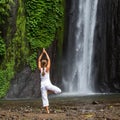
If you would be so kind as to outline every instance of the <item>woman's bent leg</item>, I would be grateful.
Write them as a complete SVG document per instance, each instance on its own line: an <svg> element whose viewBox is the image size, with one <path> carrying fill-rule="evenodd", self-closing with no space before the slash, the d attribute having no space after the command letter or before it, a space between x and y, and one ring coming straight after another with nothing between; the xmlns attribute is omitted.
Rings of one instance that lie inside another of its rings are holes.
<svg viewBox="0 0 120 120"><path fill-rule="evenodd" d="M46 87L47 89L47 90L53 91L56 95L57 94L61 93L61 89L58 87L54 85L51 84Z"/></svg>

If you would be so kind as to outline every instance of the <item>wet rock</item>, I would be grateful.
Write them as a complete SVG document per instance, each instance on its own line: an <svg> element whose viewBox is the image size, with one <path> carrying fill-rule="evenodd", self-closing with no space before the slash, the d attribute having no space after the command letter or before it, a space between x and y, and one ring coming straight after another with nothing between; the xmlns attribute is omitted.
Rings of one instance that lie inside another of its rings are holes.
<svg viewBox="0 0 120 120"><path fill-rule="evenodd" d="M103 93L106 92L112 92L119 93L120 91L120 81L119 83L120 77L120 66L119 62L120 58L120 20L120 1L118 0L99 0L98 3L98 8L97 13L96 24L94 40L94 55L93 62L95 67L94 71L93 71L96 78L95 79L95 89Z"/></svg>
<svg viewBox="0 0 120 120"><path fill-rule="evenodd" d="M97 101L93 101L92 104L99 104L99 102Z"/></svg>

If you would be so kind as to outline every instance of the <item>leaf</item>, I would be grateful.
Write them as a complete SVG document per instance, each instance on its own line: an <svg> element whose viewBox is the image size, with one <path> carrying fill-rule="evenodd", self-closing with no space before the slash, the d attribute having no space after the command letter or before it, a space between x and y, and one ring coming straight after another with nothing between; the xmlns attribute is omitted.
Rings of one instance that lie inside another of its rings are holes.
<svg viewBox="0 0 120 120"><path fill-rule="evenodd" d="M88 118L90 118L94 116L94 115L90 113L91 114L87 114L83 116L87 119Z"/></svg>

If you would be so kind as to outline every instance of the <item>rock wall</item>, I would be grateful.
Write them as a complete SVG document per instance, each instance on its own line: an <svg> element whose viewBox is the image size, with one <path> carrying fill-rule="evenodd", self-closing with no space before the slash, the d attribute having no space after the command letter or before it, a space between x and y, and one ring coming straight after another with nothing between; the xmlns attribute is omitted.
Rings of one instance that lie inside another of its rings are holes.
<svg viewBox="0 0 120 120"><path fill-rule="evenodd" d="M95 31L94 40L94 47L93 62L94 68L92 72L93 76L94 76L93 83L95 85L91 86L93 87L95 92L107 92L105 93L114 92L120 92L120 6L120 1L118 0L98 0L98 5L97 14ZM77 18L76 16L77 8L76 10L77 2L79 1L70 0L66 0L66 9L65 34L63 49L64 52L63 55L64 60L72 59L67 57L67 49L66 45L68 44L68 40L70 40L74 39L75 30L75 26L74 24ZM65 70L63 69L63 74L67 74ZM65 63L63 60L63 67L64 69ZM74 54L71 50L71 55ZM70 32L73 35L69 35ZM69 38L67 37L70 36ZM74 40L73 43L74 45Z"/></svg>
<svg viewBox="0 0 120 120"><path fill-rule="evenodd" d="M40 92L40 80L39 71L37 68L35 71L31 71L30 67L29 67L26 65L21 65L21 67L19 66L20 68L13 79L11 80L10 87L8 91L6 97L5 95L5 99L28 98L36 98L41 97ZM60 72L58 70L58 62L57 57L59 56L58 53L58 48L57 50L58 44L58 39L55 39L52 44L48 49L46 49L49 55L50 55L51 61L51 79L54 84L58 84L60 79ZM10 38L6 40L7 43L9 43L11 38L12 38L14 33L15 33L16 29L16 25L17 11L19 7L19 3L18 0L15 0L15 4L11 9L11 15L9 19L9 23L11 28L12 28L10 36ZM38 57L41 52L39 50ZM37 63L37 58L36 60L36 65Z"/></svg>
<svg viewBox="0 0 120 120"><path fill-rule="evenodd" d="M95 78L94 82L95 84L95 91L104 92L120 92L120 6L120 1L118 0L99 0L98 5L97 17L96 24L94 40L94 59L93 57L94 68L92 72ZM29 67L24 67L22 71L17 74L16 75L11 82L11 85L9 90L5 98L7 99L20 98L36 98L40 97L40 85L39 72L37 69L33 72L31 71ZM77 5L77 2L73 2L72 0L66 0L66 10L65 31L65 35L63 47L63 56L66 60L66 46L68 38L69 28L69 24L71 23L74 27L74 22L76 19L74 17L73 10L75 10L75 6L73 4L73 8L70 7L72 3L76 3ZM61 84L60 80L61 80L60 75L58 70L57 72L57 41L54 41L52 45L48 50L49 53L52 61L51 76L52 81L56 84L56 83L60 83ZM73 20L69 20L70 16L73 16ZM69 11L68 13L69 9L71 9L70 12Z"/></svg>
<svg viewBox="0 0 120 120"><path fill-rule="evenodd" d="M31 71L30 67L27 66L25 67L20 71L22 72L17 73L13 79L11 81L10 88L6 96L5 95L5 99L10 99L29 98L27 99L32 98L37 98L41 97L40 86L40 77L39 75L40 73L38 69L34 70L36 71ZM51 69L50 74L51 72L51 77L52 83L57 84L59 86L61 86L57 83L60 83L58 77L60 74L61 73L57 72L57 53L56 55L57 51L57 41L56 39L47 51L50 56L51 60ZM36 61L37 63L37 60Z"/></svg>
<svg viewBox="0 0 120 120"><path fill-rule="evenodd" d="M97 16L95 33L94 46L94 60L93 58L94 68L95 68L93 72L95 76L95 88L97 91L106 92L120 92L120 6L120 1L118 0L99 0L98 5L98 9Z"/></svg>
<svg viewBox="0 0 120 120"><path fill-rule="evenodd" d="M27 67L23 69L20 73L16 74L16 75L12 81L11 80L11 85L9 90L5 98L8 99L13 99L14 97L14 99L18 98L16 99L21 98L36 98L40 96L40 81L39 77L38 70L37 70L33 72L31 71L29 67Z"/></svg>

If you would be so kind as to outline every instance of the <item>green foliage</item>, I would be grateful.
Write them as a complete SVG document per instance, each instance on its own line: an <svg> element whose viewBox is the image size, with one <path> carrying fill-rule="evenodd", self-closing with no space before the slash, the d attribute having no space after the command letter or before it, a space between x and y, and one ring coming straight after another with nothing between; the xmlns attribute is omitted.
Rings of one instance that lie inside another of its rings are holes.
<svg viewBox="0 0 120 120"><path fill-rule="evenodd" d="M48 47L51 43L54 40L56 31L59 26L60 28L60 22L63 14L63 10L59 8L61 8L60 4L61 0L56 0L58 1L52 0L37 0L39 1L33 0L27 0L26 5L27 25L26 23L27 31L27 38L29 41L31 49L38 49L44 47Z"/></svg>
<svg viewBox="0 0 120 120"><path fill-rule="evenodd" d="M26 64L27 57L29 52L28 48L26 46L25 37L26 27L25 29L26 23L26 19L24 13L24 5L22 1L23 0L19 0L19 6L17 16L16 25L17 31L16 29L15 37L13 39L10 47L13 45L15 59L15 63L16 69L17 71L20 67L22 63L22 65Z"/></svg>
<svg viewBox="0 0 120 120"><path fill-rule="evenodd" d="M0 31L0 57L4 58L4 59L0 65L0 98L5 96L5 95L8 90L10 85L10 81L19 70L24 67L24 65L28 64L30 65L32 70L35 70L37 66L37 54L38 50L44 47L45 48L49 47L52 42L55 38L57 34L58 29L62 29L60 28L63 27L63 13L64 11L62 3L65 0L25 0L23 3L23 0L18 0L19 4L18 8L16 12L17 14L16 19L15 17L16 22L15 27L11 26L12 23L9 24L8 18L9 18L11 6L9 5L16 5L14 4L13 4L13 0L0 0L0 26L1 24ZM3 36L4 28L5 24L8 27L4 29L7 31L6 36L4 32L4 39ZM12 17L10 20L11 23L11 19L14 19ZM10 35L12 34L14 30L14 34Z"/></svg>
<svg viewBox="0 0 120 120"><path fill-rule="evenodd" d="M0 0L0 27L1 25L0 30L0 58L3 57L4 57L6 50L5 46L6 46L4 42L4 40L2 34L4 26L5 22L6 23L9 16L10 4L13 4L13 0Z"/></svg>
<svg viewBox="0 0 120 120"><path fill-rule="evenodd" d="M7 45L6 60L8 57L10 61L11 60L15 61L15 71L18 71L21 67L21 63L22 65L26 64L27 57L29 52L28 48L26 47L25 36L26 29L25 27L26 23L26 19L24 13L24 5L22 1L23 0L19 0L19 7L17 12L16 25L16 31L13 38L11 39L13 40L9 40L9 45ZM9 26L7 36L8 38L6 39L10 39L11 30L12 30L11 26ZM6 62L8 62L7 60Z"/></svg>
<svg viewBox="0 0 120 120"><path fill-rule="evenodd" d="M1 37L0 35L0 56L6 55L5 54L5 44L2 38Z"/></svg>
<svg viewBox="0 0 120 120"><path fill-rule="evenodd" d="M0 0L0 24L4 24L5 22L7 17L9 16L10 4L13 4L13 0Z"/></svg>
<svg viewBox="0 0 120 120"><path fill-rule="evenodd" d="M38 61L36 61L37 57L37 53L35 52L29 57L27 62L29 63L27 64L30 64L32 70L35 70L37 66L36 62Z"/></svg>
<svg viewBox="0 0 120 120"><path fill-rule="evenodd" d="M14 75L14 71L13 73L14 69L14 62L12 61L6 64L6 70L4 70L0 69L0 98L3 97L4 97L4 96L8 90L9 89L10 81L13 77Z"/></svg>
<svg viewBox="0 0 120 120"><path fill-rule="evenodd" d="M26 0L26 5L25 3L26 9L26 17L27 17L26 21L27 37L27 41L29 42L30 48L32 51L32 52L29 59L31 59L28 61L34 61L34 63L30 63L30 64L33 69L36 65L34 58L36 59L37 58L32 56L34 56L36 51L39 49L44 47L45 48L49 46L55 38L56 33L58 28L62 26L63 25L61 25L63 21L62 21L64 9L63 10L62 2L63 0L30 0Z"/></svg>
<svg viewBox="0 0 120 120"><path fill-rule="evenodd" d="M0 97L4 97L4 96L9 88L10 84L10 80L15 76L13 75L21 69L19 68L25 67L24 66L24 64L26 64L27 57L29 52L27 46L26 48L25 35L25 31L26 33L25 27L26 23L26 19L24 15L24 5L22 1L23 0L19 0L19 7L17 12L16 25L16 31L12 38L9 36L11 36L11 32L13 28L12 27L14 26L8 26L8 30L7 32L6 39L10 40L9 41L9 44L6 45L6 49L4 46L5 45L2 38L0 40L0 47L3 46L0 49L0 53L5 54L4 57L4 59L1 65L0 66ZM21 66L22 64L22 67Z"/></svg>

